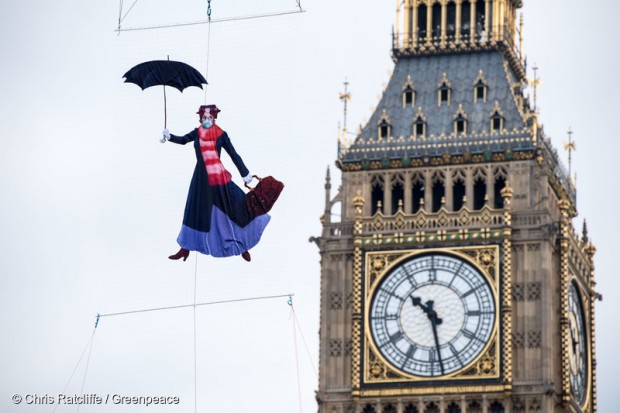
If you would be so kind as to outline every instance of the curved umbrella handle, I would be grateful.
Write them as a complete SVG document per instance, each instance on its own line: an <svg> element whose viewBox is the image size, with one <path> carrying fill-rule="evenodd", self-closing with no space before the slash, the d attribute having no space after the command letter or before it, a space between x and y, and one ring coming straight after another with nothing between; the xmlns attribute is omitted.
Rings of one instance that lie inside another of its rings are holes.
<svg viewBox="0 0 620 413"><path fill-rule="evenodd" d="M166 96L165 85L163 85L164 92L163 90L164 96L164 109L165 121L164 128L167 128L167 113Z"/></svg>

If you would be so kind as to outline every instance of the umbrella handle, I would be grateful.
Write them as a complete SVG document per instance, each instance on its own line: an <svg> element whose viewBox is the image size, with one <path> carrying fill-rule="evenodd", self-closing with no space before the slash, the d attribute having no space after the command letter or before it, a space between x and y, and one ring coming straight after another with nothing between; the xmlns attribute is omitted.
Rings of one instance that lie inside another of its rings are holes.
<svg viewBox="0 0 620 413"><path fill-rule="evenodd" d="M163 86L164 92L164 109L165 121L164 128L167 128L167 113L166 96L165 85Z"/></svg>

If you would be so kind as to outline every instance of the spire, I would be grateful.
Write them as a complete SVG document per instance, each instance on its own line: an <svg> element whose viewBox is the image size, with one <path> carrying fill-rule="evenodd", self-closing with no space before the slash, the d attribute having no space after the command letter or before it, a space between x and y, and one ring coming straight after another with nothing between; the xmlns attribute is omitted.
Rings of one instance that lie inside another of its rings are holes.
<svg viewBox="0 0 620 413"><path fill-rule="evenodd" d="M582 235L582 241L584 245L587 245L589 242L587 226L587 225L585 218L583 222Z"/></svg>
<svg viewBox="0 0 620 413"><path fill-rule="evenodd" d="M533 112L537 114L537 89L540 84L540 80L537 76L538 67L537 67L536 63L535 63L532 69L534 73L534 77L531 81L530 79L530 84L533 88Z"/></svg>
<svg viewBox="0 0 620 413"><path fill-rule="evenodd" d="M569 178L571 177L572 165L572 151L576 150L576 145L574 141L572 139L573 130L569 127L569 129L567 133L568 135L568 142L564 142L564 149L568 151L568 174Z"/></svg>
<svg viewBox="0 0 620 413"><path fill-rule="evenodd" d="M324 211L323 222L327 223L331 222L331 181L330 170L329 165L327 168L325 182L325 207Z"/></svg>

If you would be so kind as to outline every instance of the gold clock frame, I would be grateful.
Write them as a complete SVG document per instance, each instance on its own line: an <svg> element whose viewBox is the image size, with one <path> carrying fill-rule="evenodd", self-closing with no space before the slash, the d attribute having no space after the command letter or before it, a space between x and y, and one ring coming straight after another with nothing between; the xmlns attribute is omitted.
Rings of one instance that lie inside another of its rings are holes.
<svg viewBox="0 0 620 413"><path fill-rule="evenodd" d="M570 286L573 285L577 290L579 299L581 306L583 320L585 324L583 327L586 340L587 367L586 381L585 396L583 402L579 403L574 396L572 391L572 387L569 383L571 396L574 400L574 403L579 406L580 411L589 411L592 387L592 368L592 354L591 350L592 342L590 327L590 321L588 315L590 311L590 303L587 299L586 291L583 286L580 277L576 276L572 269L568 271L570 275L567 285L568 288L566 292L567 300L567 303ZM568 354L569 340L569 336L567 333L563 341L564 351L562 352ZM570 381L570 369L567 369L567 373ZM568 321L566 325L568 329Z"/></svg>
<svg viewBox="0 0 620 413"><path fill-rule="evenodd" d="M364 330L363 335L363 351L361 363L362 385L390 385L404 383L452 382L456 384L454 392L481 391L480 385L472 386L464 382L470 383L474 380L496 381L497 385L485 385L484 391L500 391L506 388L498 382L502 376L501 341L501 264L501 250L498 244L466 246L447 248L431 248L383 251L366 251L364 255L365 269L363 276L364 292L362 300ZM371 299L378 285L396 266L405 261L426 253L442 253L451 255L468 262L481 273L490 286L493 296L496 314L490 338L479 355L463 369L437 378L415 376L401 371L390 364L377 349L371 336L368 313ZM399 394L416 394L437 393L437 388L424 387L423 389L403 388L399 389ZM361 394L369 396L378 393L384 394L388 389L378 390L362 389ZM442 386L441 391L446 393L446 388Z"/></svg>

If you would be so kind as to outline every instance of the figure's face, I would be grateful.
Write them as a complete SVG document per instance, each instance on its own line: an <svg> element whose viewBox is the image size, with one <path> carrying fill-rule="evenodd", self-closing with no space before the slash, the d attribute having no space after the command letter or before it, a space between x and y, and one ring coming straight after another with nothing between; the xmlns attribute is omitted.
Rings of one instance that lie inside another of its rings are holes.
<svg viewBox="0 0 620 413"><path fill-rule="evenodd" d="M206 129L210 128L213 124L214 122L214 118L211 114L210 112L205 111L202 116L201 119L201 123L202 127Z"/></svg>

